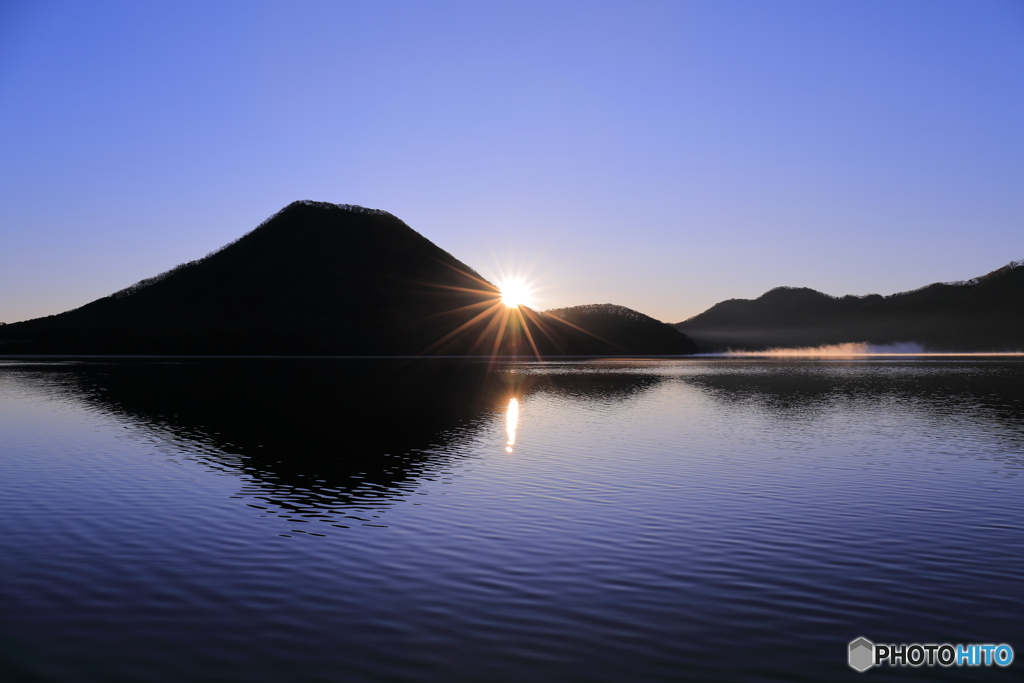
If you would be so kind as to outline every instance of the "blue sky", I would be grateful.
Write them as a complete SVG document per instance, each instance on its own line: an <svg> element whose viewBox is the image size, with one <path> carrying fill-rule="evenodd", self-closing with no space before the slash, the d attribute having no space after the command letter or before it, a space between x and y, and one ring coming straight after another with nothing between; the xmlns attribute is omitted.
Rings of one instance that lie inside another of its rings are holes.
<svg viewBox="0 0 1024 683"><path fill-rule="evenodd" d="M932 282L977 276L1024 255L1024 3L995 1L633 2L13 2L0 0L0 321L10 322L74 308L230 242L294 199L313 199L385 209L484 274L526 270L537 283L541 308L611 301L675 323L727 298L752 298L777 285L809 286L833 294L893 293Z"/></svg>

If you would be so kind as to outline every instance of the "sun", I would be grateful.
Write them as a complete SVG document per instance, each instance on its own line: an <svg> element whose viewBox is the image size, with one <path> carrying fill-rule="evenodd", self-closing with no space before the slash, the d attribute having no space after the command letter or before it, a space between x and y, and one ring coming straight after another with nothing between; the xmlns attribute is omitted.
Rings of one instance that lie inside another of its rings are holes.
<svg viewBox="0 0 1024 683"><path fill-rule="evenodd" d="M532 298L532 290L523 280L513 279L499 282L498 286L501 293L501 300L503 304L509 308L517 308L523 305L530 305Z"/></svg>

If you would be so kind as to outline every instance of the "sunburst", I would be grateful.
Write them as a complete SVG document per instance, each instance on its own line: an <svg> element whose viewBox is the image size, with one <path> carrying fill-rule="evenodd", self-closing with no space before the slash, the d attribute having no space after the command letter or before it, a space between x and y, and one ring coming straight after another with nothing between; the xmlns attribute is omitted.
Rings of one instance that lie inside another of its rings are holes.
<svg viewBox="0 0 1024 683"><path fill-rule="evenodd" d="M510 278L505 280L499 280L497 285L501 293L501 300L504 305L509 308L518 308L521 306L529 306L533 305L533 287L521 278Z"/></svg>
<svg viewBox="0 0 1024 683"><path fill-rule="evenodd" d="M538 340L546 340L544 345L556 349L555 353L566 353L569 349L563 350L558 328L571 328L607 343L599 336L567 320L541 313L534 309L536 288L532 281L523 275L506 275L496 278L497 286L473 273L453 268L475 284L468 286L436 285L444 289L480 295L479 301L446 312L450 314L471 314L422 351L425 356L450 347L456 339L470 335L469 353L490 356L492 363L500 354L516 356L532 356L541 361L543 355L538 347Z"/></svg>

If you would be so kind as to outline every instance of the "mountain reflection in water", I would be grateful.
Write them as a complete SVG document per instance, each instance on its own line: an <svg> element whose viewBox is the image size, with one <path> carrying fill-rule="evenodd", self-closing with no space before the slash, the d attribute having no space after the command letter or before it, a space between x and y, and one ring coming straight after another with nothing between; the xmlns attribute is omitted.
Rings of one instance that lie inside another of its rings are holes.
<svg viewBox="0 0 1024 683"><path fill-rule="evenodd" d="M251 499L250 506L297 519L332 516L339 527L353 520L370 522L353 510L391 505L415 487L416 478L446 453L455 442L468 436L481 415L497 408L508 393L510 383L481 363L359 360L332 361L299 359L250 361L241 359L180 362L118 363L54 367L36 366L38 372L60 377L53 389L83 401L97 410L113 413L212 468L244 475L240 495Z"/></svg>
<svg viewBox="0 0 1024 683"><path fill-rule="evenodd" d="M1023 592L1017 570L1024 562L1024 365L1021 361L692 359L521 363L427 360L241 360L57 364L0 362L0 481L0 679L250 683L372 681L738 681L855 680L846 662L846 645L859 635L879 643L1008 642L1020 653ZM878 668L867 675L876 681L974 680L1017 680L1016 663L1004 669Z"/></svg>
<svg viewBox="0 0 1024 683"><path fill-rule="evenodd" d="M997 455L972 452L969 457L995 458L1016 468L1024 465L1024 380L1021 363L1011 360L982 362L966 357L959 360L895 360L871 362L807 361L742 362L721 365L713 372L687 374L682 380L727 408L764 413L777 425L790 421L828 420L855 411L863 413L888 409L885 418L877 419L877 432L892 420L905 421L912 415L919 421L930 422L945 429L959 421L969 424L989 423L992 437L998 435L1008 446ZM890 448L899 442L899 434L893 433Z"/></svg>
<svg viewBox="0 0 1024 683"><path fill-rule="evenodd" d="M471 441L482 420L497 412L506 413L507 453L513 453L521 396L537 389L581 400L607 401L627 398L661 380L643 375L606 378L573 372L549 374L547 364L519 365L460 359L307 359L295 358L20 365L23 381L36 374L42 387L126 420L142 431L216 470L244 475L238 496L249 499L248 506L301 523L313 519L346 529L352 523L379 523L380 513L413 492L421 478L461 451L458 444Z"/></svg>

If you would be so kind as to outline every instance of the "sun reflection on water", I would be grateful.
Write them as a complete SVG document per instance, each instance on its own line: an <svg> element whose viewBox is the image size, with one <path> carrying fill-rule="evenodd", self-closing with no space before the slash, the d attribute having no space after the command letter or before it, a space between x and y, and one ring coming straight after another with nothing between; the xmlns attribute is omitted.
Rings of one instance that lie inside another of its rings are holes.
<svg viewBox="0 0 1024 683"><path fill-rule="evenodd" d="M512 453L515 441L519 412L519 404L516 398L512 397L509 402L506 415L506 426L508 438L506 452Z"/></svg>

